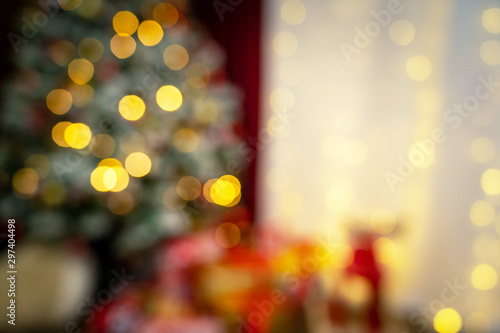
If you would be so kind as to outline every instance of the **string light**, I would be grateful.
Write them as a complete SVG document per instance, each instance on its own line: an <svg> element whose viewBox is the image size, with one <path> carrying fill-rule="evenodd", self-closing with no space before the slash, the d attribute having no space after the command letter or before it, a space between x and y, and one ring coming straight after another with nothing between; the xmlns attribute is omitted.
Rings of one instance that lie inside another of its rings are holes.
<svg viewBox="0 0 500 333"><path fill-rule="evenodd" d="M239 228L233 223L221 223L217 228L215 234L215 239L218 244L222 247L227 248L231 248L237 245L240 241L241 237L241 233Z"/></svg>
<svg viewBox="0 0 500 333"><path fill-rule="evenodd" d="M146 46L153 46L158 44L162 40L164 35L163 28L156 22L152 20L147 20L142 22L139 26L138 31L138 37L141 42Z"/></svg>
<svg viewBox="0 0 500 333"><path fill-rule="evenodd" d="M84 107L92 101L94 97L94 89L90 85L86 84L82 84L82 85L74 83L70 83L67 88L71 94L74 105L78 107Z"/></svg>
<svg viewBox="0 0 500 333"><path fill-rule="evenodd" d="M110 47L112 52L116 57L120 59L124 59L129 57L135 52L136 48L136 43L133 37L129 36L121 36L117 34L112 37L110 43Z"/></svg>
<svg viewBox="0 0 500 333"><path fill-rule="evenodd" d="M142 177L146 175L150 172L152 164L150 158L145 154L141 152L136 152L130 154L126 159L125 163L125 167L129 174L134 177Z"/></svg>
<svg viewBox="0 0 500 333"><path fill-rule="evenodd" d="M434 328L437 332L442 333L455 333L459 332L462 326L462 320L460 314L455 310L451 308L446 308L441 310L435 315L433 323Z"/></svg>
<svg viewBox="0 0 500 333"><path fill-rule="evenodd" d="M471 281L474 288L481 290L488 290L494 288L497 283L497 273L494 268L487 264L481 264L476 266L471 275Z"/></svg>
<svg viewBox="0 0 500 333"><path fill-rule="evenodd" d="M189 55L186 49L180 45L174 44L175 45L170 45L166 48L164 52L163 57L164 62L167 67L173 70L179 70L185 67L189 61Z"/></svg>
<svg viewBox="0 0 500 333"><path fill-rule="evenodd" d="M68 66L68 72L69 76L75 83L80 84L84 84L91 80L93 76L94 72L94 67L91 62L85 59L74 59Z"/></svg>
<svg viewBox="0 0 500 333"><path fill-rule="evenodd" d="M393 42L398 45L405 46L411 43L414 38L415 34L415 29L412 23L406 20L398 20L390 25L389 30L390 37Z"/></svg>
<svg viewBox="0 0 500 333"><path fill-rule="evenodd" d="M65 40L61 40L54 43L50 48L49 54L52 60L57 64L61 66L67 66L71 60L73 60L75 53L75 45L70 42Z"/></svg>
<svg viewBox="0 0 500 333"><path fill-rule="evenodd" d="M488 40L490 41L483 42L480 47L480 56L484 63L485 63L490 66L495 66L499 64L500 64L500 43L496 40Z"/></svg>
<svg viewBox="0 0 500 333"><path fill-rule="evenodd" d="M73 101L72 95L67 91L63 89L54 89L47 95L46 102L48 108L54 113L60 115L67 113L70 109L72 105Z"/></svg>
<svg viewBox="0 0 500 333"><path fill-rule="evenodd" d="M132 13L128 11L121 11L116 13L113 19L113 27L116 33L120 36L129 36L133 34L138 28L139 22L136 16Z"/></svg>
<svg viewBox="0 0 500 333"><path fill-rule="evenodd" d="M423 56L414 56L407 61L406 66L406 71L409 77L413 80L418 82L423 81L429 77L432 71L432 65L429 59Z"/></svg>
<svg viewBox="0 0 500 333"><path fill-rule="evenodd" d="M91 137L91 132L90 128L86 125L81 123L73 123L66 128L64 132L64 139L68 146L77 149L82 149L86 147L90 143Z"/></svg>
<svg viewBox="0 0 500 333"><path fill-rule="evenodd" d="M110 136L106 134L96 134L92 139L90 143L90 150L95 157L101 158L105 158L110 157L114 153L115 149L115 143L114 139Z"/></svg>
<svg viewBox="0 0 500 333"><path fill-rule="evenodd" d="M482 22L483 26L488 32L496 34L500 33L500 9L498 8L492 8L485 10L482 15Z"/></svg>
<svg viewBox="0 0 500 333"><path fill-rule="evenodd" d="M37 173L34 169L30 168L25 168L16 172L13 177L12 183L15 190L22 195L33 196L38 189L39 185L39 178Z"/></svg>
<svg viewBox="0 0 500 333"><path fill-rule="evenodd" d="M66 11L71 11L76 9L81 5L82 1L83 0L57 0L57 1L62 9Z"/></svg>
<svg viewBox="0 0 500 333"><path fill-rule="evenodd" d="M167 2L156 5L153 11L153 19L157 22L162 26L166 28L173 26L177 22L179 18L179 14L175 6L170 3Z"/></svg>
<svg viewBox="0 0 500 333"><path fill-rule="evenodd" d="M142 117L145 111L146 107L144 101L139 97L135 95L127 95L122 98L119 103L119 113L126 119L132 121L136 121Z"/></svg>
<svg viewBox="0 0 500 333"><path fill-rule="evenodd" d="M178 109L182 105L183 99L181 92L174 86L170 85L166 85L159 88L156 95L156 99L157 103L163 110L168 111L174 111Z"/></svg>
<svg viewBox="0 0 500 333"><path fill-rule="evenodd" d="M306 16L306 7L301 1L297 0L288 0L282 5L280 13L282 20L288 24L293 25L299 25L305 20Z"/></svg>
<svg viewBox="0 0 500 333"><path fill-rule="evenodd" d="M196 178L191 176L185 176L180 179L177 183L176 191L177 191L178 196L187 201L194 200L201 194L202 188L200 181Z"/></svg>
<svg viewBox="0 0 500 333"><path fill-rule="evenodd" d="M84 58L93 63L94 63L101 59L104 51L104 47L100 41L94 38L85 38L78 44L78 52L81 58Z"/></svg>
<svg viewBox="0 0 500 333"><path fill-rule="evenodd" d="M290 57L294 55L297 50L298 46L298 40L296 36L292 33L288 31L282 31L275 36L273 40L273 49L275 53L279 56L284 57Z"/></svg>

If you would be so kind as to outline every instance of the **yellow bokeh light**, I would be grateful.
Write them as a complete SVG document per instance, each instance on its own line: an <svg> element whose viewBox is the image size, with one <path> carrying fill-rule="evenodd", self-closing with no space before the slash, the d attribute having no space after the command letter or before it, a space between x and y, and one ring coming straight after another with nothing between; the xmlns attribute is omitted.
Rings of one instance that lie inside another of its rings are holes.
<svg viewBox="0 0 500 333"><path fill-rule="evenodd" d="M135 52L136 48L136 43L133 37L129 36L121 36L117 34L112 37L110 43L110 47L112 52L116 57L120 59L124 59L129 57Z"/></svg>
<svg viewBox="0 0 500 333"><path fill-rule="evenodd" d="M408 155L408 159L412 165L418 168L425 168L430 166L433 164L435 157L434 148L429 146L424 143L419 142L412 145L409 150Z"/></svg>
<svg viewBox="0 0 500 333"><path fill-rule="evenodd" d="M192 152L197 149L199 141L198 134L194 130L187 128L183 128L185 129L180 129L176 131L173 137L173 143L176 149L184 153L188 153Z"/></svg>
<svg viewBox="0 0 500 333"><path fill-rule="evenodd" d="M62 9L66 11L71 11L76 9L81 6L82 0L57 0L57 1Z"/></svg>
<svg viewBox="0 0 500 333"><path fill-rule="evenodd" d="M110 136L106 134L96 134L92 139L90 143L90 150L95 157L101 158L105 158L110 157L114 153L115 149L115 143L114 139Z"/></svg>
<svg viewBox="0 0 500 333"><path fill-rule="evenodd" d="M52 138L54 142L58 145L62 147L69 147L69 146L65 140L64 136L65 130L72 124L69 122L59 122L53 127L52 132Z"/></svg>
<svg viewBox="0 0 500 333"><path fill-rule="evenodd" d="M67 86L68 90L71 94L73 102L74 105L78 107L83 107L85 106L93 100L94 96L94 90L90 85L86 84L82 84L70 83L68 87Z"/></svg>
<svg viewBox="0 0 500 333"><path fill-rule="evenodd" d="M85 59L76 59L72 61L68 66L68 75L75 83L80 84L84 84L88 82L92 79L94 72L94 67L91 62Z"/></svg>
<svg viewBox="0 0 500 333"><path fill-rule="evenodd" d="M235 176L231 175L224 175L219 178L220 180L227 181L233 184L234 189L235 187L236 192L236 196L240 194L241 192L241 184L240 182Z"/></svg>
<svg viewBox="0 0 500 333"><path fill-rule="evenodd" d="M496 270L488 264L480 264L474 269L471 275L471 281L474 288L481 290L488 290L494 288L497 283L498 276Z"/></svg>
<svg viewBox="0 0 500 333"><path fill-rule="evenodd" d="M495 157L496 153L496 147L493 141L489 139L485 138L476 138L472 143L470 148L470 152L472 157L476 162L481 163L486 163L490 161Z"/></svg>
<svg viewBox="0 0 500 333"><path fill-rule="evenodd" d="M129 175L125 169L123 167L119 166L114 166L110 168L114 171L114 172L116 179L113 186L109 190L113 192L118 192L122 191L126 189L129 183Z"/></svg>
<svg viewBox="0 0 500 333"><path fill-rule="evenodd" d="M455 310L451 308L446 308L441 310L435 315L433 323L434 328L437 332L442 333L455 333L459 332L462 326L462 320L460 314Z"/></svg>
<svg viewBox="0 0 500 333"><path fill-rule="evenodd" d="M202 185L198 179L192 176L185 176L180 179L177 184L176 189L178 196L187 201L194 200L200 196L202 189Z"/></svg>
<svg viewBox="0 0 500 333"><path fill-rule="evenodd" d="M206 182L203 187L203 195L208 202L213 203L215 202L212 199L210 194L212 186L218 179L214 178L207 181Z"/></svg>
<svg viewBox="0 0 500 333"><path fill-rule="evenodd" d="M118 193L113 193L108 196L107 203L108 209L113 213L117 215L124 215L128 214L132 210L134 206L134 202L132 194L126 191Z"/></svg>
<svg viewBox="0 0 500 333"><path fill-rule="evenodd" d="M189 55L187 51L183 46L176 44L170 45L164 50L163 58L164 62L167 67L173 70L179 70L185 67L189 61Z"/></svg>
<svg viewBox="0 0 500 333"><path fill-rule="evenodd" d="M156 22L152 20L147 20L142 22L139 26L138 31L138 37L141 42L146 46L153 46L158 44L162 40L164 35L163 28Z"/></svg>
<svg viewBox="0 0 500 333"><path fill-rule="evenodd" d="M95 18L98 14L102 12L103 6L103 0L85 0L82 4L78 9L79 14L83 17L89 19Z"/></svg>
<svg viewBox="0 0 500 333"><path fill-rule="evenodd" d="M298 46L298 41L296 36L292 33L288 31L282 31L275 36L273 40L273 49L275 53L279 56L284 57L290 57L294 55L297 50Z"/></svg>
<svg viewBox="0 0 500 333"><path fill-rule="evenodd" d="M128 120L133 121L140 119L143 115L145 111L146 106L143 100L139 97L135 95L127 95L122 98L119 103L119 112L124 118Z"/></svg>
<svg viewBox="0 0 500 333"><path fill-rule="evenodd" d="M415 33L415 29L412 23L406 20L399 20L393 23L392 23L389 29L389 32L391 40L398 45L404 46L409 44L414 39Z"/></svg>
<svg viewBox="0 0 500 333"><path fill-rule="evenodd" d="M486 194L493 195L500 194L500 170L496 169L487 169L483 174L481 178L481 185L483 189Z"/></svg>
<svg viewBox="0 0 500 333"><path fill-rule="evenodd" d="M470 211L470 218L473 224L480 226L485 226L491 224L494 220L496 215L496 211L494 206L487 202L482 200L478 200L471 206Z"/></svg>
<svg viewBox="0 0 500 333"><path fill-rule="evenodd" d="M397 220L396 216L392 211L385 209L379 209L372 214L370 220L371 227L378 233L383 234L388 234L395 230L397 224Z"/></svg>
<svg viewBox="0 0 500 333"><path fill-rule="evenodd" d="M65 129L64 134L64 139L69 146L76 149L82 149L86 147L90 143L91 137L91 132L90 128L86 125L81 123L75 123L70 125Z"/></svg>
<svg viewBox="0 0 500 333"><path fill-rule="evenodd" d="M70 109L72 105L73 101L71 93L66 90L62 89L54 89L47 95L46 102L48 108L54 113L60 115L67 113Z"/></svg>
<svg viewBox="0 0 500 333"><path fill-rule="evenodd" d="M234 176L226 175L221 177L211 185L210 190L210 196L213 202L219 205L225 206L229 205L240 195L241 191L241 186L238 180Z"/></svg>
<svg viewBox="0 0 500 333"><path fill-rule="evenodd" d="M294 95L289 89L285 88L277 88L271 92L269 100L270 105L275 111L285 112L289 110L293 107L294 103Z"/></svg>
<svg viewBox="0 0 500 333"><path fill-rule="evenodd" d="M113 27L116 33L121 36L129 36L133 34L137 30L139 23L137 17L132 13L128 11L121 11L116 13L113 19Z"/></svg>
<svg viewBox="0 0 500 333"><path fill-rule="evenodd" d="M237 245L240 241L241 237L241 233L239 228L233 223L221 223L217 228L215 232L215 239L218 244L222 247L227 248L231 248Z"/></svg>
<svg viewBox="0 0 500 333"><path fill-rule="evenodd" d="M115 172L112 167L106 166L98 166L91 174L90 181L91 185L99 192L105 192L109 191L116 185L117 177Z"/></svg>
<svg viewBox="0 0 500 333"><path fill-rule="evenodd" d="M344 144L342 148L342 156L345 161L350 164L354 165L358 165L362 163L367 159L368 151L365 143L359 140L355 140L353 141L349 141Z"/></svg>
<svg viewBox="0 0 500 333"><path fill-rule="evenodd" d="M423 56L414 56L407 61L406 66L406 70L407 74L412 80L417 81L422 81L428 78L432 71L432 65L430 61L427 57Z"/></svg>
<svg viewBox="0 0 500 333"><path fill-rule="evenodd" d="M498 8L492 8L485 10L482 15L482 22L483 26L488 32L496 34L500 33L500 9Z"/></svg>
<svg viewBox="0 0 500 333"><path fill-rule="evenodd" d="M484 63L485 63L490 66L495 66L499 64L500 64L500 42L496 40L488 40L490 41L483 42L480 47L480 56Z"/></svg>
<svg viewBox="0 0 500 333"><path fill-rule="evenodd" d="M34 169L30 168L23 168L15 173L12 181L14 189L19 193L23 195L30 196L34 195L38 189L39 185L39 177L37 173Z"/></svg>
<svg viewBox="0 0 500 333"><path fill-rule="evenodd" d="M107 159L103 159L98 165L99 166L116 167L115 166L119 167L123 167L122 166L121 162L116 159L112 158L105 158Z"/></svg>
<svg viewBox="0 0 500 333"><path fill-rule="evenodd" d="M241 191L233 200L233 201L225 205L227 207L232 207L236 205L240 202L241 198Z"/></svg>
<svg viewBox="0 0 500 333"><path fill-rule="evenodd" d="M378 262L385 264L393 264L396 262L398 254L398 249L395 243L391 240L384 237L382 237L377 239L374 243L375 257Z"/></svg>
<svg viewBox="0 0 500 333"><path fill-rule="evenodd" d="M167 28L173 26L177 22L179 18L179 14L175 6L170 3L166 2L165 3L161 3L156 6L153 11L153 19L157 22L162 26Z"/></svg>
<svg viewBox="0 0 500 333"><path fill-rule="evenodd" d="M141 152L136 152L129 155L126 159L125 163L125 167L129 174L134 177L142 177L146 175L150 172L152 165L150 158L145 154Z"/></svg>
<svg viewBox="0 0 500 333"><path fill-rule="evenodd" d="M288 24L293 25L298 25L304 21L306 16L306 7L301 1L297 0L288 0L282 5L280 13L282 20Z"/></svg>
<svg viewBox="0 0 500 333"><path fill-rule="evenodd" d="M104 51L104 47L102 43L98 40L94 38L85 38L78 44L78 51L81 58L84 58L93 63L94 63L101 59Z"/></svg>
<svg viewBox="0 0 500 333"><path fill-rule="evenodd" d="M467 318L465 322L465 332L469 333L486 332L490 332L491 330L491 324L489 319L484 313L477 311L472 313L467 317Z"/></svg>
<svg viewBox="0 0 500 333"><path fill-rule="evenodd" d="M182 104L183 100L182 93L174 86L170 85L166 85L159 88L156 95L156 99L157 103L163 110L168 111L174 111L178 109Z"/></svg>
<svg viewBox="0 0 500 333"><path fill-rule="evenodd" d="M50 56L53 61L57 64L61 66L67 66L71 60L73 60L75 53L75 45L68 41L62 40L53 44L50 48Z"/></svg>

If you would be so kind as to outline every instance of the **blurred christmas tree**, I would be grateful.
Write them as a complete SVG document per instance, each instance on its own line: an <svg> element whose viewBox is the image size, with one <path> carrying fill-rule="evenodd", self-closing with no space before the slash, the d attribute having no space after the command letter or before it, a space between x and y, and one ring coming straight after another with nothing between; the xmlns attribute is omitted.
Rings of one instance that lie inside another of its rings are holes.
<svg viewBox="0 0 500 333"><path fill-rule="evenodd" d="M189 15L188 4L183 0L167 2L149 1L59 0L33 3L23 8L19 34L12 33L7 35L13 46L18 73L4 86L5 103L0 125L3 144L0 149L1 214L3 219L16 218L29 234L40 239L56 239L74 235L84 235L88 240L112 236L114 248L126 251L145 248L168 236L182 234L194 229L218 222L225 209L240 204L241 187L237 178L242 172L244 156L237 150L242 141L240 118L239 92L226 81L224 70L224 54Z"/></svg>

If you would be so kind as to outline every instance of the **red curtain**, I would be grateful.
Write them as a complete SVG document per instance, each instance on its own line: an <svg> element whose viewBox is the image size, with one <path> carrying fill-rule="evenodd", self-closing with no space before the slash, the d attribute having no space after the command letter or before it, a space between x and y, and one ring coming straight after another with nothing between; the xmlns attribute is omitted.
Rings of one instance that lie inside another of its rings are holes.
<svg viewBox="0 0 500 333"><path fill-rule="evenodd" d="M255 148L259 130L260 74L261 13L262 5L261 0L192 0L192 7L193 13L206 27L218 43L226 50L227 58L227 72L229 80L241 88L245 95L243 100L245 136L247 142L252 150L252 154L249 158L248 175L248 185L244 192L246 200L253 218L255 209L257 152Z"/></svg>

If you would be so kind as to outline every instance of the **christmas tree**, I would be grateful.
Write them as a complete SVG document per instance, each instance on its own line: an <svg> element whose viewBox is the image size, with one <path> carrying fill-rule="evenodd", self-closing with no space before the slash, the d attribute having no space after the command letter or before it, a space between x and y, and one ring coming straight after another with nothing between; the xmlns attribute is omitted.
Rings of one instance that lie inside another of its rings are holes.
<svg viewBox="0 0 500 333"><path fill-rule="evenodd" d="M59 0L55 2L34 2L22 10L22 18L18 33L10 33L8 37L15 52L16 73L4 86L5 101L1 124L2 145L0 154L1 214L3 219L16 218L28 234L39 239L60 239L73 235L82 235L87 239L111 238L115 250L130 251L146 248L169 236L178 235L219 222L226 208L239 204L241 197L241 185L238 178L244 169L244 156L239 148L242 141L242 128L240 121L239 91L226 80L224 69L224 53L190 16L188 4L183 0L170 2L144 1Z"/></svg>

